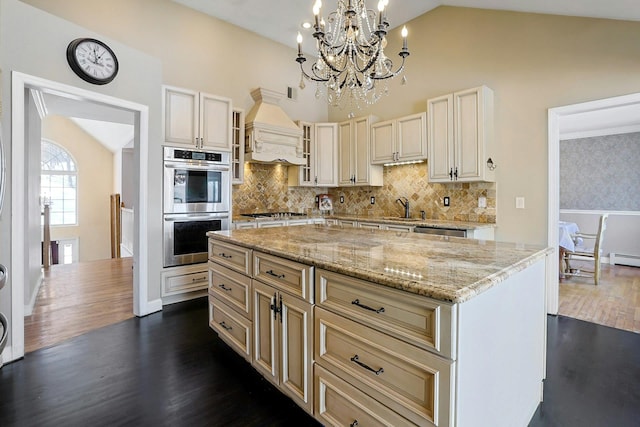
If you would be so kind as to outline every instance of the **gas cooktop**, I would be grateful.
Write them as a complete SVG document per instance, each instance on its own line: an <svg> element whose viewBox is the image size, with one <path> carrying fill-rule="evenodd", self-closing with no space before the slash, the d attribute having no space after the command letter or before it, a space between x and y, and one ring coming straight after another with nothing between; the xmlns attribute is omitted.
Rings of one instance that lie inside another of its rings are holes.
<svg viewBox="0 0 640 427"><path fill-rule="evenodd" d="M302 213L289 212L283 211L277 212L271 212L251 213L241 214L241 216L256 218L278 218L297 217L306 216L306 214Z"/></svg>

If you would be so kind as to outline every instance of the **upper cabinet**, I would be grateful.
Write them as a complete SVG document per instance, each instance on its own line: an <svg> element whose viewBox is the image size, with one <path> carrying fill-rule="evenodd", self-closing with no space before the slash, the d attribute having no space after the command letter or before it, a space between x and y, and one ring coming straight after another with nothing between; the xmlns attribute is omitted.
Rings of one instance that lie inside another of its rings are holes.
<svg viewBox="0 0 640 427"><path fill-rule="evenodd" d="M244 180L244 132L245 134L244 119L245 115L244 110L235 108L233 109L232 118L231 162L232 178L232 184L242 184Z"/></svg>
<svg viewBox="0 0 640 427"><path fill-rule="evenodd" d="M306 161L304 165L297 167L289 166L289 186L328 187L334 187L338 185L338 125L335 123L318 123L298 122L298 124L303 131L303 155Z"/></svg>
<svg viewBox="0 0 640 427"><path fill-rule="evenodd" d="M354 185L371 186L383 186L383 181L382 166L376 165L371 165L370 148L370 126L374 119L372 116L366 116L339 123L338 128L339 150L339 186L350 186Z"/></svg>
<svg viewBox="0 0 640 427"><path fill-rule="evenodd" d="M427 156L426 113L420 113L408 116L383 122L376 123L371 126L371 148L372 164L381 164L397 162L425 160Z"/></svg>
<svg viewBox="0 0 640 427"><path fill-rule="evenodd" d="M428 155L429 182L452 182L495 181L494 171L488 167L487 160L492 156L493 138L493 91L485 86L482 86L427 100L429 150Z"/></svg>
<svg viewBox="0 0 640 427"><path fill-rule="evenodd" d="M198 149L210 149L226 151L231 151L232 131L232 103L231 99L185 89L167 86L163 86L163 102L164 110L163 119L164 141L175 145L180 145Z"/></svg>

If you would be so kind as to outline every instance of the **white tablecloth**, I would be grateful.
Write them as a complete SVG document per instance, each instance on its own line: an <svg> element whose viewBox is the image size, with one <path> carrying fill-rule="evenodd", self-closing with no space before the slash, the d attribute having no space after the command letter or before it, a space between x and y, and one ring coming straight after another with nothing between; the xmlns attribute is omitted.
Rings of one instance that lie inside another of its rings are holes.
<svg viewBox="0 0 640 427"><path fill-rule="evenodd" d="M579 232L579 229L576 223L560 221L559 224L559 246L563 248L568 251L575 251L575 243L572 237L574 234Z"/></svg>

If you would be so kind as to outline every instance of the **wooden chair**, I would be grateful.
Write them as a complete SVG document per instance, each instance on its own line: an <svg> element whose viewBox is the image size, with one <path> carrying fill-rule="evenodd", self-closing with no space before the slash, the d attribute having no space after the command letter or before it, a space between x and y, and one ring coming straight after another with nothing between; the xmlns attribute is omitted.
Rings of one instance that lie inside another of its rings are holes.
<svg viewBox="0 0 640 427"><path fill-rule="evenodd" d="M566 251L564 258L566 268L565 272L565 276L593 277L595 285L599 285L601 267L600 266L600 258L602 250L602 245L608 214L600 215L598 231L597 234L577 233L573 236L574 240L583 239L583 241L594 240L593 247L589 248L585 248L584 243L581 245L576 245L575 251ZM571 267L571 261L582 260L586 258L593 259L594 267L593 271L589 270L582 270Z"/></svg>

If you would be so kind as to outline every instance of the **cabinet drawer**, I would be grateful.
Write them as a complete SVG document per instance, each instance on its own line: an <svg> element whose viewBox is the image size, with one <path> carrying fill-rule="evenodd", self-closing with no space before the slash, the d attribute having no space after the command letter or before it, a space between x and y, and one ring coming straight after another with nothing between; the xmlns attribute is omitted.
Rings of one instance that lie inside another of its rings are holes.
<svg viewBox="0 0 640 427"><path fill-rule="evenodd" d="M336 273L318 269L316 273L316 301L318 305L339 313L350 319L355 320L421 347L455 360L454 319L453 312L456 308L441 301L353 278Z"/></svg>
<svg viewBox="0 0 640 427"><path fill-rule="evenodd" d="M192 265L167 269L161 273L162 289L162 297L186 293L206 289L208 280L208 274L206 269L203 269L204 264L196 264Z"/></svg>
<svg viewBox="0 0 640 427"><path fill-rule="evenodd" d="M208 264L209 268L209 293L235 309L251 320L251 307L250 300L251 294L250 290L251 278L210 261Z"/></svg>
<svg viewBox="0 0 640 427"><path fill-rule="evenodd" d="M241 315L216 298L210 295L209 298L209 324L212 329L218 333L219 337L241 355L249 362L251 362L252 322Z"/></svg>
<svg viewBox="0 0 640 427"><path fill-rule="evenodd" d="M247 248L221 242L217 240L209 239L209 259L246 275L251 275L251 256L252 250Z"/></svg>
<svg viewBox="0 0 640 427"><path fill-rule="evenodd" d="M344 426L404 426L416 426L412 423L331 373L315 363L314 368L314 378L315 396L314 411L316 418L325 425Z"/></svg>
<svg viewBox="0 0 640 427"><path fill-rule="evenodd" d="M313 285L313 267L260 252L254 252L253 256L254 262L254 278L258 279L265 283L272 285L278 289L299 297L310 303L314 302Z"/></svg>
<svg viewBox="0 0 640 427"><path fill-rule="evenodd" d="M325 310L315 307L315 361L323 367L332 371L354 386L414 423L422 425L449 426L451 420L453 385L455 362L451 361Z"/></svg>

